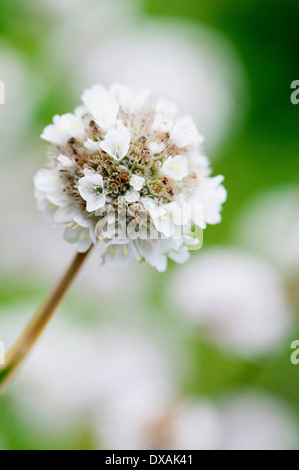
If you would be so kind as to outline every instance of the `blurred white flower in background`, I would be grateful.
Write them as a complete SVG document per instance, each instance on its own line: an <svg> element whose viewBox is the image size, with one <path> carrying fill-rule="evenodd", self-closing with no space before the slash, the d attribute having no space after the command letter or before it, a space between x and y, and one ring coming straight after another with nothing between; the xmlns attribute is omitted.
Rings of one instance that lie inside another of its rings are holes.
<svg viewBox="0 0 299 470"><path fill-rule="evenodd" d="M192 400L182 400L176 401L171 397L164 407L149 413L140 414L139 410L132 407L129 414L125 414L123 408L109 410L104 421L99 421L98 434L99 438L95 445L98 447L100 442L104 442L104 448L125 450L134 449L138 450L159 449L174 449L181 450L186 449L215 450L220 447L222 435L221 422L219 413L215 406L206 401Z"/></svg>
<svg viewBox="0 0 299 470"><path fill-rule="evenodd" d="M206 401L194 400L182 400L175 405L168 423L168 436L167 436L170 448L174 450L186 450L190 449L195 450L217 450L221 448L223 433L223 428L220 416L216 406Z"/></svg>
<svg viewBox="0 0 299 470"><path fill-rule="evenodd" d="M167 350L149 334L135 328L94 325L91 332L90 325L81 326L54 320L42 340L11 389L10 396L20 420L42 432L69 433L87 426L93 435L95 448L126 450L151 449L197 450L286 449L296 449L298 433L291 410L283 403L267 395L252 391L224 395L214 402L198 397L178 397L177 376ZM23 308L30 310L30 305L0 312L0 326L1 336L8 345L21 327L20 318Z"/></svg>
<svg viewBox="0 0 299 470"><path fill-rule="evenodd" d="M163 96L174 101L179 107L180 113L192 114L198 126L206 137L208 152L217 149L231 129L235 109L238 105L238 123L242 120L242 104L244 107L245 86L243 73L235 52L225 38L219 36L210 30L190 21L160 20L153 20L143 17L138 2L125 0L104 0L92 4L91 8L83 8L80 13L72 11L72 15L62 14L49 39L49 50L55 50L57 55L73 77L71 85L77 94L87 85L97 82L108 86L116 80L135 87L145 86L150 88L156 97ZM76 62L72 61L75 52ZM81 67L73 67L79 63ZM100 18L101 29L98 27Z"/></svg>
<svg viewBox="0 0 299 470"><path fill-rule="evenodd" d="M91 83L96 79L108 85L117 76L119 81L136 86L141 84L150 87L157 96L161 95L168 99L174 100L179 109L180 113L188 113L192 114L198 126L206 137L207 151L216 150L230 129L229 124L233 115L236 98L239 94L242 80L240 71L233 53L228 46L210 32L199 28L192 24L172 21L165 21L145 22L141 25L136 25L129 31L121 30L112 35L108 35L92 48L90 48L85 60L85 66L81 69L84 74L81 81ZM103 63L109 63L109 67L103 67Z"/></svg>
<svg viewBox="0 0 299 470"><path fill-rule="evenodd" d="M280 188L268 192L254 197L243 211L239 219L234 227L234 231L238 236L238 241L257 252L267 257L279 267L287 278L291 278L299 275L299 191L297 187L291 186L290 187Z"/></svg>
<svg viewBox="0 0 299 470"><path fill-rule="evenodd" d="M257 392L242 392L235 394L230 394L222 398L219 403L213 404L205 401L197 400L179 402L173 411L171 424L168 429L170 439L172 443L171 448L183 450L191 449L200 450L274 450L297 449L298 430L292 412L284 403L274 399L270 396Z"/></svg>
<svg viewBox="0 0 299 470"><path fill-rule="evenodd" d="M92 5L98 0L44 0L41 7L41 2L38 0L32 0L36 7L37 8L47 9L58 14L69 14L71 10L71 12L76 12L80 11L84 8L92 7Z"/></svg>
<svg viewBox="0 0 299 470"><path fill-rule="evenodd" d="M256 392L249 392L232 395L224 402L220 408L222 423L224 431L224 449L229 450L294 450L298 449L298 430L293 412L282 402L267 395Z"/></svg>
<svg viewBox="0 0 299 470"><path fill-rule="evenodd" d="M25 365L23 370L11 389L16 403L25 418L46 429L55 429L61 431L87 421L91 428L98 428L100 419L105 423L105 433L109 433L110 418L120 412L125 422L119 422L116 445L129 445L130 440L136 438L130 416L136 416L140 422L146 422L160 412L165 407L173 389L173 379L170 362L164 349L151 335L135 328L94 325L76 325L54 320L49 329L44 335L38 349L34 350L30 359ZM1 317L1 329L7 344L15 337L15 321L7 317ZM113 440L114 430L111 436Z"/></svg>
<svg viewBox="0 0 299 470"><path fill-rule="evenodd" d="M34 103L34 93L32 93L32 78L28 73L26 61L13 50L0 41L0 80L4 83L5 91L5 104L0 104L0 161L13 153L15 157L19 149L21 156L20 140L22 147L24 147L24 140L30 124L30 117Z"/></svg>
<svg viewBox="0 0 299 470"><path fill-rule="evenodd" d="M181 450L295 450L298 446L298 429L292 410L282 402L267 395L256 391L234 393L223 397L217 402L213 403L204 399L182 399L170 402L165 409L159 410L160 416L156 414L141 415L132 407L131 413L124 414L122 408L109 411L110 423L108 427L105 420L99 422L99 441L95 441L97 447L104 442L104 449L136 450L157 449Z"/></svg>
<svg viewBox="0 0 299 470"><path fill-rule="evenodd" d="M269 264L245 252L226 249L214 249L203 252L175 274L173 282L169 288L169 295L173 303L184 317L193 323L204 328L210 338L220 346L233 351L242 356L247 356L265 353L278 347L287 334L292 320L290 309L287 301L283 283L278 272Z"/></svg>

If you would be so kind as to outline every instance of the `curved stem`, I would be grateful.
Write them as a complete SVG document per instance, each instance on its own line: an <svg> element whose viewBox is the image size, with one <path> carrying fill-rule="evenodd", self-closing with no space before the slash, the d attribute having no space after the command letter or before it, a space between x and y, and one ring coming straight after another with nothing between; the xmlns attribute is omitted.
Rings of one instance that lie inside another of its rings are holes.
<svg viewBox="0 0 299 470"><path fill-rule="evenodd" d="M5 358L5 364L0 367L0 394L2 394L10 383L22 362L26 357L45 328L55 311L67 292L76 276L91 250L91 248L87 253L77 253L74 259L64 275L45 300L18 340L12 348L7 354Z"/></svg>

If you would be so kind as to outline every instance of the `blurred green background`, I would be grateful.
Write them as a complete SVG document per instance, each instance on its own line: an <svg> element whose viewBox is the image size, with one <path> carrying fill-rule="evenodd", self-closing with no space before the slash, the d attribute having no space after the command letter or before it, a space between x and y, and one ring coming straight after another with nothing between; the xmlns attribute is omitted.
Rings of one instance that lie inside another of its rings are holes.
<svg viewBox="0 0 299 470"><path fill-rule="evenodd" d="M294 0L250 1L223 0L204 2L194 0L76 1L2 0L0 17L0 78L6 86L6 104L0 106L0 193L1 197L0 294L0 337L11 343L73 255L72 248L61 239L61 231L50 228L37 210L33 195L32 178L35 171L45 164L46 145L38 138L44 126L50 123L54 114L69 112L78 104L81 90L94 82L125 81L130 85L153 84L154 93L163 93L169 83L175 92L174 100L188 96L195 109L183 109L193 115L201 105L201 90L196 78L204 74L207 93L203 107L196 116L199 127L208 121L207 148L214 174L224 174L228 196L221 225L206 229L203 250L193 254L191 263L200 265L201 257L217 249L229 254L235 249L274 269L284 293L290 324L278 342L267 348L258 348L245 355L235 347L227 347L228 341L216 340L210 322L196 329L176 299L173 284L187 268L171 264L165 274L159 274L147 266L134 266L125 271L98 267L96 259L89 262L57 314L65 324L63 332L70 328L64 349L70 348L73 328L84 330L84 337L111 328L138 329L150 336L166 352L177 399L208 400L216 407L227 397L253 390L284 405L295 429L299 422L299 367L290 363L290 343L299 337L299 265L298 244L299 230L298 191L299 107L290 103L291 83L298 78L299 23L299 2ZM49 421L51 406L59 410L68 402L68 394L86 396L85 391L76 392L81 368L88 359L82 345L80 365L75 361L63 371L59 369L60 355L52 353L51 372L47 380L48 355L43 361L43 337L34 351L40 362L38 372L25 369L10 391L0 401L0 449L86 449L114 446L100 426L105 427L107 416L102 417L100 390L97 404L94 398L72 399L74 406ZM93 388L98 364L110 361L109 354L95 348L91 353L94 362L85 384L86 389ZM42 404L35 403L39 380L44 384L39 393L49 389ZM53 321L53 346L60 329L60 318ZM106 380L116 381L114 392L123 395L116 373ZM293 431L294 444L274 441L277 448L297 445L298 440ZM277 320L261 308L270 325ZM237 275L234 279L236 293L241 292ZM197 54L203 58L197 67L193 59ZM65 387L55 387L55 380L65 381ZM272 242L278 235L280 242L271 250ZM126 446L133 449L136 444L133 437ZM258 435L260 429L257 421L254 434ZM63 334L59 354L63 355ZM272 303L265 299L265 310ZM248 437L247 446L255 447ZM213 293L217 299L217 282ZM212 97L223 97L222 103ZM272 296L270 288L264 296ZM224 338L226 330L218 330ZM79 333L77 347L81 349Z"/></svg>

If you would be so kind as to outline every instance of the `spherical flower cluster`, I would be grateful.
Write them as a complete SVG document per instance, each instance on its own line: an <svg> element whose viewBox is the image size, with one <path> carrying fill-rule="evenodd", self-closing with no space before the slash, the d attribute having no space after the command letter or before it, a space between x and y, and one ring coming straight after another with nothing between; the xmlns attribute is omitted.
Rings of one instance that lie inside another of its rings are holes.
<svg viewBox="0 0 299 470"><path fill-rule="evenodd" d="M85 252L98 240L101 247L101 254L104 261L124 265L134 259L145 260L160 271L166 270L167 256L177 262L184 262L189 255L186 245L195 241L190 235L190 226L196 225L202 228L220 222L221 205L226 199L226 191L222 185L223 177L210 177L209 161L201 152L200 147L204 139L198 132L192 118L188 116L178 118L175 104L160 98L154 107L148 103L149 92L145 89L135 90L123 85L115 84L108 89L98 84L83 92L83 106L76 108L74 114L56 115L52 124L46 127L41 137L55 146L49 152L48 167L38 172L34 178L36 198L47 219L57 224L66 224L65 239L71 243L76 243L79 252Z"/></svg>

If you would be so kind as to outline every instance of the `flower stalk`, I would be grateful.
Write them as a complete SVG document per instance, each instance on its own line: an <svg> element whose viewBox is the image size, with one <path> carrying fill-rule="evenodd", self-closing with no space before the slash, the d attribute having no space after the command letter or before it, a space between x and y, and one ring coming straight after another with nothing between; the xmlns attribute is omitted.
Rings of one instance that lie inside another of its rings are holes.
<svg viewBox="0 0 299 470"><path fill-rule="evenodd" d="M18 340L12 348L7 354L5 358L5 364L0 367L0 395L4 392L11 382L19 368L19 367L31 350L45 328L66 294L79 271L91 250L91 248L85 253L77 253L69 267L61 279L53 289L38 310Z"/></svg>

